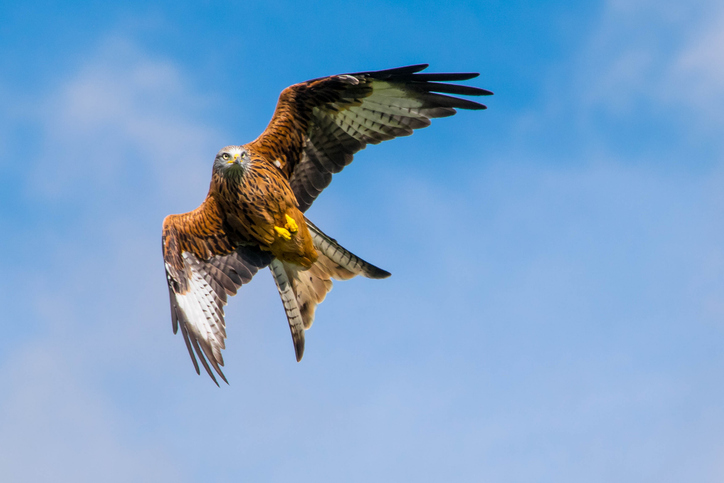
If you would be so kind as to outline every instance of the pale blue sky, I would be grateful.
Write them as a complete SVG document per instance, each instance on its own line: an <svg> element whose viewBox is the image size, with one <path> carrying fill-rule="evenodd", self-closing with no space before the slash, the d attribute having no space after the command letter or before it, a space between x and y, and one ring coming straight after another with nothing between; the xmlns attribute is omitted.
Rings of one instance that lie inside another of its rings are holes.
<svg viewBox="0 0 724 483"><path fill-rule="evenodd" d="M612 0L605 2L417 2L209 2L181 5L176 2L64 2L4 2L0 8L0 311L0 474L5 482L417 481L422 482L720 482L724 477L724 189L724 9L715 1ZM414 135L363 150L309 211L311 219L351 250L394 274L390 279L340 281L318 310L302 363L296 363L284 313L271 277L261 272L227 307L226 373L232 385L219 388L195 374L181 337L172 334L160 246L162 217L195 208L206 194L214 155L221 146L253 140L268 122L280 90L290 84L325 75L425 63L434 71L479 71L482 76L467 83L495 91L486 111L460 113Z"/></svg>

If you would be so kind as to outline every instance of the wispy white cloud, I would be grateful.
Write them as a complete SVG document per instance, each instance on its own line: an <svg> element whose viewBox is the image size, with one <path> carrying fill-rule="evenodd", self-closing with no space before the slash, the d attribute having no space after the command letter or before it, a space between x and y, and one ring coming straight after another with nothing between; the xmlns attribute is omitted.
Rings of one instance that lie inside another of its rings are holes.
<svg viewBox="0 0 724 483"><path fill-rule="evenodd" d="M77 370L61 351L46 341L26 346L2 364L2 384L6 389L0 397L0 463L4 480L22 482L61 481L88 482L169 482L188 481L187 477L176 465L176 458L149 441L133 438L123 426L123 416L114 411L102 394L77 377Z"/></svg>
<svg viewBox="0 0 724 483"><path fill-rule="evenodd" d="M701 372L720 363L719 350L705 355L700 349L708 336L721 332L722 234L716 223L724 203L718 187L724 176L687 175L634 167L626 153L573 167L545 166L545 160L489 159L462 181L452 183L395 169L391 158L359 204L347 201L355 215L334 205L334 190L326 194L321 213L338 217L331 235L380 250L359 254L395 272L387 281L356 280L339 284L320 309L303 364L294 363L285 320L271 280L265 274L231 300L228 371L233 386L218 389L194 375L180 337L171 335L159 246L160 204L198 203L208 184L210 158L221 135L196 116L214 102L195 90L181 68L117 38L104 43L44 99L38 118L47 150L57 157L41 161L30 176L33 195L43 200L83 199L85 188L94 191L87 204L102 207L77 223L79 233L59 231L46 248L49 261L31 292L16 301L43 324L43 332L2 359L0 409L0 465L15 479L43 481L51 470L55 481L105 481L228 480L230 475L277 481L341 478L349 481L466 479L579 481L676 480L683 456L716 446L722 425L719 397ZM639 5L610 3L600 28L583 49L575 74L586 86L574 91L574 111L601 110L610 91L621 90L613 115L636 115L635 105L656 100L681 61L688 70L706 67L706 58L679 47L670 55L645 37L625 37L646 16ZM684 468L710 482L718 459L708 455ZM104 193L137 197L141 202L129 212ZM679 25L672 6L660 24ZM537 125L551 123L548 113L537 113ZM697 419L680 418L683 407ZM596 75L587 68L600 61Z"/></svg>
<svg viewBox="0 0 724 483"><path fill-rule="evenodd" d="M146 435L140 439L141 423L133 420L127 408L112 400L107 382L109 376L122 379L128 371L143 375L144 384L160 383L167 358L183 361L183 369L193 372L181 340L171 335L166 288L160 258L160 224L163 203L190 204L203 199L219 133L200 119L214 102L192 88L187 76L169 60L151 56L133 42L113 37L100 44L66 79L56 79L45 93L13 102L22 106L24 121L35 123L39 145L30 150L34 164L20 172L30 203L71 202L73 207L62 221L45 223L30 234L42 247L41 263L27 264L20 260L6 260L6 271L14 281L12 306L25 306L23 323L36 328L33 338L22 338L11 353L3 353L0 362L5 390L0 397L0 462L5 480L17 481L186 481L177 456L157 447Z"/></svg>
<svg viewBox="0 0 724 483"><path fill-rule="evenodd" d="M165 196L180 196L192 187L197 189L200 178L207 178L213 154L218 148L220 133L200 119L215 105L212 98L194 91L187 77L170 60L153 58L128 39L113 37L106 40L86 58L76 71L31 108L45 135L43 156L34 167L31 187L36 192L53 198L72 196L83 190L106 194L119 185L118 180L133 170L136 178L149 177L148 185Z"/></svg>
<svg viewBox="0 0 724 483"><path fill-rule="evenodd" d="M610 1L606 3L598 24L579 53L575 83L583 107L603 110L618 116L634 116L637 109L644 109L653 114L681 117L681 109L686 116L682 124L690 124L693 115L696 130L707 124L724 122L724 67L724 9L718 3L707 0L685 3L668 1L656 2L643 0L632 2Z"/></svg>
<svg viewBox="0 0 724 483"><path fill-rule="evenodd" d="M688 42L675 58L664 81L667 95L675 99L682 99L690 103L690 107L702 111L709 120L714 120L719 124L724 123L724 9L720 6L712 6L711 12L701 21L700 25L695 26Z"/></svg>

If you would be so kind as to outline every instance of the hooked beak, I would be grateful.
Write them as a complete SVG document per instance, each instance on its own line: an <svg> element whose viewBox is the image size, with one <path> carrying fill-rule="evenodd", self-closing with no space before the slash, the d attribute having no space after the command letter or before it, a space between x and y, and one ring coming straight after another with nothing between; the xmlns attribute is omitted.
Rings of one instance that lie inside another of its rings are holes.
<svg viewBox="0 0 724 483"><path fill-rule="evenodd" d="M226 161L227 167L233 171L238 171L245 172L250 164L250 159L248 155L242 154L232 154L232 157Z"/></svg>
<svg viewBox="0 0 724 483"><path fill-rule="evenodd" d="M227 166L233 167L237 166L245 169L248 164L248 157L240 154L232 154L233 157L227 161Z"/></svg>

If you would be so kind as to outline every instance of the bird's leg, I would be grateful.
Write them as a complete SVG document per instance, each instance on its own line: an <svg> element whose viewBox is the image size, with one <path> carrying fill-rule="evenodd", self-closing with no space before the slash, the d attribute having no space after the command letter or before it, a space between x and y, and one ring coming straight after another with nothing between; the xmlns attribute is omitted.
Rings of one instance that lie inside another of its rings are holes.
<svg viewBox="0 0 724 483"><path fill-rule="evenodd" d="M280 237L287 241L291 240L293 234L297 233L299 229L298 225L294 219L287 214L285 214L286 222L284 227L274 226L274 229Z"/></svg>
<svg viewBox="0 0 724 483"><path fill-rule="evenodd" d="M287 223L286 222L285 227L289 232L293 233L297 233L298 231L298 226L295 220L287 214L285 214L286 219Z"/></svg>
<svg viewBox="0 0 724 483"><path fill-rule="evenodd" d="M286 240L287 241L291 240L291 233L285 228L275 226L274 229L280 237Z"/></svg>

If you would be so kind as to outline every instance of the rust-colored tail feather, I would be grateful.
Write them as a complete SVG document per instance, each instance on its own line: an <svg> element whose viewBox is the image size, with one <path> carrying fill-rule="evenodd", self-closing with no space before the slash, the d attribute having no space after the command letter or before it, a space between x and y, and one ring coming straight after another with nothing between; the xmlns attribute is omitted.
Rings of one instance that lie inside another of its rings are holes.
<svg viewBox="0 0 724 483"><path fill-rule="evenodd" d="M332 279L347 280L357 275L362 275L368 278L378 279L390 277L390 273L364 261L341 246L333 239L325 234L307 219L306 221L313 239L314 246L318 253L318 259L308 270L300 265L275 259L270 267L282 299L292 335L297 362L301 360L304 352L304 331L310 328L314 320L317 305L322 302L332 288Z"/></svg>
<svg viewBox="0 0 724 483"><path fill-rule="evenodd" d="M318 251L341 269L351 274L343 278L342 273L334 277L341 280L345 280L353 277L357 275L362 275L368 278L377 279L383 279L389 277L390 273L371 264L353 254L338 244L335 240L324 233L309 220L305 218L308 227L312 235L314 246Z"/></svg>
<svg viewBox="0 0 724 483"><path fill-rule="evenodd" d="M270 268L281 297L292 335L296 358L298 362L302 359L305 344L304 329L302 318L293 288L282 261L275 259L270 263Z"/></svg>

